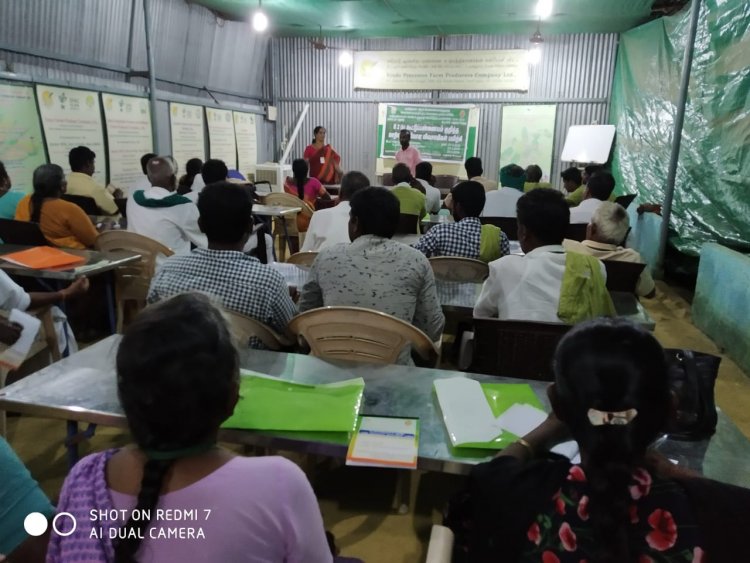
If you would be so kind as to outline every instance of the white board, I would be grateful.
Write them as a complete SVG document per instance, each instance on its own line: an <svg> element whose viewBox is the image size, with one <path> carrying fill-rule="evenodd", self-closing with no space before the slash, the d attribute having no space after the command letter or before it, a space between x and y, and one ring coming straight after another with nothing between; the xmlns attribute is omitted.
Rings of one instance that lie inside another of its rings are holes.
<svg viewBox="0 0 750 563"><path fill-rule="evenodd" d="M170 102L170 120L172 147L172 155L177 162L178 170L178 176L184 174L187 161L193 158L198 158L205 162L204 112L203 107L199 106Z"/></svg>
<svg viewBox="0 0 750 563"><path fill-rule="evenodd" d="M223 110L206 107L206 117L208 125L210 154L210 158L222 160L230 170L237 168L237 153L235 131L231 110Z"/></svg>
<svg viewBox="0 0 750 563"><path fill-rule="evenodd" d="M567 162L573 162L590 164L603 164L608 161L615 133L615 125L574 125L569 128L562 153L561 160Z"/></svg>
<svg viewBox="0 0 750 563"><path fill-rule="evenodd" d="M106 124L109 155L110 177L110 183L114 186L122 189L127 193L141 181L143 177L140 161L141 155L153 152L152 129L149 101L145 98L118 95L103 93L102 100Z"/></svg>
<svg viewBox="0 0 750 563"><path fill-rule="evenodd" d="M257 147L256 116L253 114L233 111L235 136L238 158L238 170L246 175L257 163Z"/></svg>

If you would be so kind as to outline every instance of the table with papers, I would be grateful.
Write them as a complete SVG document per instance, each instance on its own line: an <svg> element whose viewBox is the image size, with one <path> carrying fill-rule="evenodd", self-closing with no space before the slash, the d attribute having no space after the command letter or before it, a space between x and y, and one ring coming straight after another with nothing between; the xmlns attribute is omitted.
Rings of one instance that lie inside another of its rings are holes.
<svg viewBox="0 0 750 563"><path fill-rule="evenodd" d="M356 364L347 362L331 362L303 355L245 349L240 352L241 367L291 381L310 384L329 383L360 377L366 382L360 411L361 415L413 418L419 419L419 444L417 465L419 469L460 474L467 474L474 464L491 459L495 451L453 447L434 390L434 381L451 378L469 378L480 382L503 383L528 383L544 409L549 409L545 383L409 366ZM114 362L120 337L115 334L0 391L0 408L31 415L126 428L126 422L117 398ZM719 421L716 434L709 440L694 442L665 441L659 445L660 451L683 466L691 467L714 479L750 488L750 443L723 413L719 411ZM343 433L321 433L232 430L223 429L219 438L227 442L326 455L342 459L346 456L350 435Z"/></svg>

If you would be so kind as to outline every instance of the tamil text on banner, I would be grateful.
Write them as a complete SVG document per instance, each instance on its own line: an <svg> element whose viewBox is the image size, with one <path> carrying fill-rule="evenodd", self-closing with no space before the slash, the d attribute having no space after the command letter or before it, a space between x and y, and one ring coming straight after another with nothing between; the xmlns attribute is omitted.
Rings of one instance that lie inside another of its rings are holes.
<svg viewBox="0 0 750 563"><path fill-rule="evenodd" d="M237 169L237 159L235 133L233 119L231 110L222 110L206 107L206 117L208 125L210 158L224 161L229 169Z"/></svg>
<svg viewBox="0 0 750 563"><path fill-rule="evenodd" d="M136 186L143 177L140 161L142 155L153 152L152 126L149 103L148 99L136 97L102 93L102 99L106 124L108 147L109 152L110 184L124 190L129 193L130 188Z"/></svg>
<svg viewBox="0 0 750 563"><path fill-rule="evenodd" d="M500 168L513 163L525 168L532 163L541 166L544 181L550 181L556 118L556 105L505 105L503 109L500 145Z"/></svg>
<svg viewBox="0 0 750 563"><path fill-rule="evenodd" d="M469 105L455 106L430 105L379 104L378 145L380 158L393 158L400 148L399 131L405 128L411 132L411 145L419 150L423 160L435 162L463 162L467 156L474 155L478 121L478 108Z"/></svg>
<svg viewBox="0 0 750 563"><path fill-rule="evenodd" d="M12 182L14 191L22 191L29 192L32 188L32 175L35 168L40 165L45 163L46 159L40 125L32 87L7 84L0 84L0 157Z"/></svg>
<svg viewBox="0 0 750 563"><path fill-rule="evenodd" d="M529 74L526 50L437 51L363 51L354 53L354 87L360 89L393 90L528 91L529 87Z"/></svg>
<svg viewBox="0 0 750 563"><path fill-rule="evenodd" d="M257 145L256 116L253 114L233 111L236 142L238 158L238 168L243 174L247 174L257 163Z"/></svg>
<svg viewBox="0 0 750 563"><path fill-rule="evenodd" d="M170 118L172 149L172 155L177 162L179 174L184 173L187 161L193 158L205 159L205 145L203 111L203 107L199 106L170 102Z"/></svg>
<svg viewBox="0 0 750 563"><path fill-rule="evenodd" d="M97 155L95 172L93 176L98 183L105 184L107 176L107 165L98 92L41 85L37 85L37 93L42 123L50 162L61 166L66 172L70 172L68 154L71 149L78 146L86 146Z"/></svg>

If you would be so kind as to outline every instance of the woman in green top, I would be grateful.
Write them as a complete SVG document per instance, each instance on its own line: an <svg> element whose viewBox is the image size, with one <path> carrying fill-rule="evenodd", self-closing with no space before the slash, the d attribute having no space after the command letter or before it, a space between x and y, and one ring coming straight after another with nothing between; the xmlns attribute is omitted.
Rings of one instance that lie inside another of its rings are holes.
<svg viewBox="0 0 750 563"><path fill-rule="evenodd" d="M11 180L2 162L0 162L0 218L7 219L14 219L16 208L19 202L26 194L22 192L10 191L12 186Z"/></svg>

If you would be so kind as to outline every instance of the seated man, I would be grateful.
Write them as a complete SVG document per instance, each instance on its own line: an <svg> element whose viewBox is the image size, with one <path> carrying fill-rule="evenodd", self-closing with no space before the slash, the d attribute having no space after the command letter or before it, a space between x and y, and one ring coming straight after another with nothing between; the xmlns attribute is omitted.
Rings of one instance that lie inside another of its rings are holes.
<svg viewBox="0 0 750 563"><path fill-rule="evenodd" d="M486 193L486 201L481 216L486 217L516 217L516 207L518 199L523 195L523 191L510 187L503 187Z"/></svg>
<svg viewBox="0 0 750 563"><path fill-rule="evenodd" d="M145 190L151 187L151 184L148 178L147 166L149 161L153 158L157 156L155 153L144 153L140 159L140 163L143 174L131 187L127 197L129 197L136 191L141 190Z"/></svg>
<svg viewBox="0 0 750 563"><path fill-rule="evenodd" d="M579 205L584 197L586 188L582 183L582 172L576 167L570 167L561 173L561 178L563 182L563 186L568 195L566 197L566 202L572 207Z"/></svg>
<svg viewBox="0 0 750 563"><path fill-rule="evenodd" d="M367 177L360 172L353 171L345 174L341 180L341 185L338 204L333 207L316 211L312 217L302 246L301 251L318 251L336 244L350 242L348 228L351 198L360 190L369 187L370 183Z"/></svg>
<svg viewBox="0 0 750 563"><path fill-rule="evenodd" d="M500 183L502 187L514 188L522 192L524 188L525 178L525 172L522 167L514 163L501 167L500 172Z"/></svg>
<svg viewBox="0 0 750 563"><path fill-rule="evenodd" d="M426 196L410 185L413 179L408 167L406 164L399 163L394 166L392 170L392 178L395 185L390 191L398 200L400 204L400 213L404 214L417 215L420 219L426 215Z"/></svg>
<svg viewBox="0 0 750 563"><path fill-rule="evenodd" d="M570 211L561 193L552 189L538 188L519 198L517 209L519 243L526 256L510 255L490 263L490 274L484 284L474 309L474 317L496 317L500 319L575 323L589 318L614 314L614 308L606 286L606 273L603 264L596 258L575 253L566 253L562 244L569 222Z"/></svg>
<svg viewBox="0 0 750 563"><path fill-rule="evenodd" d="M201 192L198 202L200 213L198 221L201 230L208 238L208 248L197 248L187 255L168 257L152 280L148 297L149 304L188 291L200 291L218 298L225 308L260 321L280 333L286 332L288 322L296 313L296 308L290 297L286 283L282 275L254 258L243 253L243 248L252 232L252 202L243 187L227 182L208 184ZM260 341L252 341L251 346L262 348Z"/></svg>
<svg viewBox="0 0 750 563"><path fill-rule="evenodd" d="M356 306L377 310L392 315L412 324L424 332L434 341L440 338L445 320L438 297L433 272L428 260L418 251L406 245L390 240L396 231L399 220L399 203L394 195L382 187L368 187L357 192L352 199L349 226L350 244L339 244L322 250L311 267L308 281L303 287L299 304L301 312L324 306ZM409 350L405 350L398 359L401 364L410 364Z"/></svg>
<svg viewBox="0 0 750 563"><path fill-rule="evenodd" d="M426 206L427 212L433 214L439 212L442 203L440 190L430 184L430 179L433 178L432 174L433 168L431 163L423 161L416 165L416 172L415 177L416 181L420 183L424 189L426 200Z"/></svg>
<svg viewBox="0 0 750 563"><path fill-rule="evenodd" d="M148 174L152 187L146 190L135 191L127 203L128 230L154 239L168 247L176 254L189 254L191 244L205 248L207 244L206 238L198 226L198 209L195 204L185 197L175 193L176 185L176 170L171 158L166 157L151 158L147 166ZM164 256L158 255L157 264L163 262Z"/></svg>
<svg viewBox="0 0 750 563"><path fill-rule="evenodd" d="M222 160L216 159L208 159L202 166L200 174L203 184L208 185L217 182L223 182L227 180L229 171L226 165Z"/></svg>
<svg viewBox="0 0 750 563"><path fill-rule="evenodd" d="M121 190L113 190L112 194L103 186L97 183L92 177L95 172L95 162L96 154L86 146L78 146L69 151L69 164L72 172L67 176L67 195L88 197L94 200L101 215L112 215L120 213L114 199L123 195Z"/></svg>
<svg viewBox="0 0 750 563"><path fill-rule="evenodd" d="M625 209L617 203L611 202L603 202L597 207L587 228L586 240L580 242L566 239L563 243L565 250L594 256L601 260L609 260L636 263L645 263L638 252L632 249L621 247L629 231L629 217ZM636 291L639 296L650 298L655 295L655 285L647 266L641 274L638 282Z"/></svg>
<svg viewBox="0 0 750 563"><path fill-rule="evenodd" d="M509 254L510 248L507 236L495 225L482 225L478 217L485 204L485 193L482 185L474 181L466 181L458 184L451 191L453 198L453 214L455 222L436 225L431 229L413 246L428 257L437 256L455 256L482 260L487 263Z"/></svg>
<svg viewBox="0 0 750 563"><path fill-rule="evenodd" d="M534 189L541 188L549 188L552 186L547 182L542 182L543 172L540 166L534 164L527 166L525 173L525 181L523 189L524 192L528 192Z"/></svg>
<svg viewBox="0 0 750 563"><path fill-rule="evenodd" d="M588 180L583 201L577 206L570 211L570 224L589 223L594 212L603 201L607 201L612 194L615 187L615 180L609 172L601 171L593 174Z"/></svg>
<svg viewBox="0 0 750 563"><path fill-rule="evenodd" d="M469 181L474 181L480 183L483 187L486 193L490 193L496 191L498 187L498 183L483 176L483 167L481 159L477 157L470 157L465 162L464 167ZM448 194L445 200L445 208L452 209L453 203L452 194Z"/></svg>

